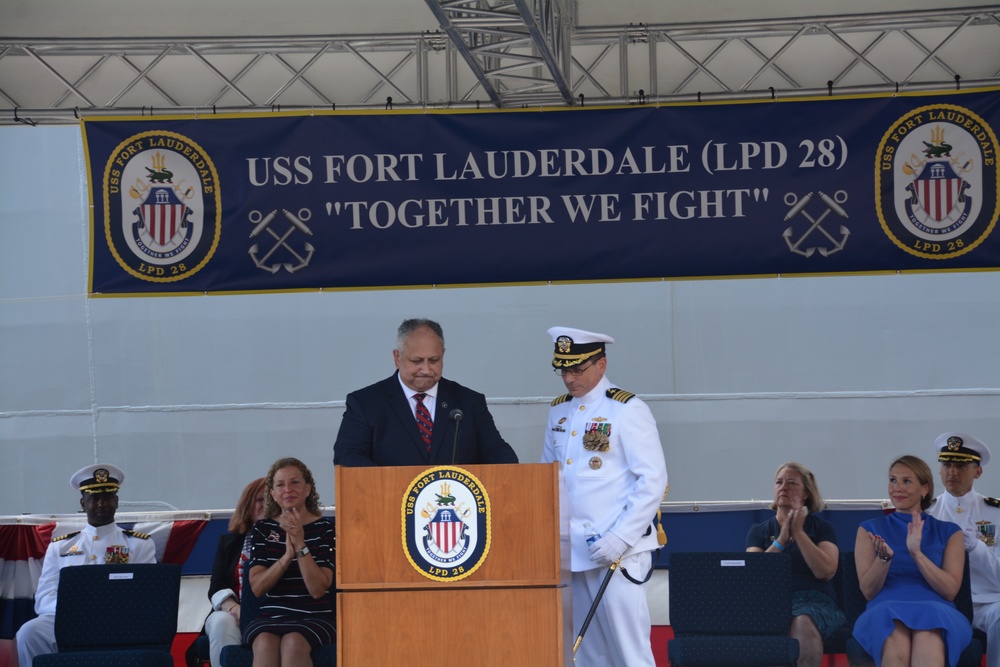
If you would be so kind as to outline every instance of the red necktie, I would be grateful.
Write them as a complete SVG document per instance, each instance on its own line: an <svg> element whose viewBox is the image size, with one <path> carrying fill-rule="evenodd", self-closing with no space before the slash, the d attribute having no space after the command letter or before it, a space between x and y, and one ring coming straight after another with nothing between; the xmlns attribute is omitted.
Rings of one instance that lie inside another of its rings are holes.
<svg viewBox="0 0 1000 667"><path fill-rule="evenodd" d="M429 411L423 401L427 393L418 393L413 396L416 400L416 418L419 432L429 454L431 447L431 440L433 424Z"/></svg>

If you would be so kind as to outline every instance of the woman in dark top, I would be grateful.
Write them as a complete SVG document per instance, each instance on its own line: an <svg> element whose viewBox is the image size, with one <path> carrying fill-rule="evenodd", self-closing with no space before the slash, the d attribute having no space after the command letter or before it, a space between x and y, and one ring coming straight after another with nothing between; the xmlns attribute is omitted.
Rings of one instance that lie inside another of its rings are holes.
<svg viewBox="0 0 1000 667"><path fill-rule="evenodd" d="M793 617L789 635L799 641L800 648L799 667L819 667L823 657L823 642L845 623L845 615L837 606L831 581L837 571L839 555L833 524L814 515L824 507L814 474L798 462L783 463L776 472L774 484L774 500L770 508L777 510L775 517L751 527L746 540L746 551L751 552L786 553L790 554L793 597Z"/></svg>
<svg viewBox="0 0 1000 667"><path fill-rule="evenodd" d="M240 621L240 592L243 570L250 553L250 531L255 522L263 518L265 478L257 478L245 487L230 520L227 533L220 537L214 561L208 594L213 610L205 621L205 631L210 641L210 660L212 667L219 667L222 648L228 645L237 645L241 644Z"/></svg>
<svg viewBox="0 0 1000 667"><path fill-rule="evenodd" d="M253 648L254 665L283 665L287 667L312 666L311 653L316 647L336 642L336 625L330 590L334 575L334 522L322 516L312 474L302 462L292 457L274 462L266 478L265 519L257 522L252 529L249 580L251 588L260 601L260 612L244 629L244 642Z"/></svg>

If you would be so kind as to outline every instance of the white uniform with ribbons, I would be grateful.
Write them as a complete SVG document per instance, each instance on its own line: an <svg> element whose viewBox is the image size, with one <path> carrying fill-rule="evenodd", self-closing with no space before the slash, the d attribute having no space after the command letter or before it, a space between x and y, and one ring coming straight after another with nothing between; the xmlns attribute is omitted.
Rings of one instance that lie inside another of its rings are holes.
<svg viewBox="0 0 1000 667"><path fill-rule="evenodd" d="M590 560L583 523L588 522L601 534L613 533L629 545L620 563L634 578L642 580L651 566L651 551L658 547L657 535L652 523L667 486L667 470L656 423L647 405L627 392L616 390L606 377L581 399L564 395L554 401L548 419L542 462L558 461L565 480L569 501L571 567L573 574L574 631L577 635L608 569ZM644 586L634 584L618 572L614 574L575 658L578 665L634 667L654 665L650 645L650 621Z"/></svg>
<svg viewBox="0 0 1000 667"><path fill-rule="evenodd" d="M978 536L979 540L972 550L968 551L974 611L974 627L987 633L987 667L1000 667L1000 552L997 548L997 532L1000 528L1000 501L984 496L973 490L963 496L956 497L948 493L940 494L927 512L939 519L956 523L964 530L972 529Z"/></svg>

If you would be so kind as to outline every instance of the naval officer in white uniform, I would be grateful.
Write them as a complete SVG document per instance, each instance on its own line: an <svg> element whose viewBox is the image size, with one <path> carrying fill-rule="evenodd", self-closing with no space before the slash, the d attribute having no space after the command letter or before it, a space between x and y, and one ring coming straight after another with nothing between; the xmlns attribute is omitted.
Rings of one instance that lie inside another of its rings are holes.
<svg viewBox="0 0 1000 667"><path fill-rule="evenodd" d="M934 443L940 465L940 477L945 490L926 511L939 519L954 522L962 528L965 546L969 559L974 614L973 627L987 633L987 667L1000 667L1000 551L996 547L998 526L1000 526L1000 500L984 496L973 489L974 481L980 478L991 457L990 450L981 440L969 434L954 432L941 434Z"/></svg>
<svg viewBox="0 0 1000 667"><path fill-rule="evenodd" d="M548 330L555 343L552 365L569 392L553 400L547 424L542 462L558 461L566 483L569 503L574 636L578 634L610 565L620 558L620 570L614 573L575 657L580 667L655 667L650 641L651 625L644 584L652 568L652 552L661 544L654 520L668 485L664 455L654 418L646 404L631 393L615 387L604 375L607 366L606 345L615 341L607 335L557 326ZM599 535L588 544L588 536Z"/></svg>
<svg viewBox="0 0 1000 667"><path fill-rule="evenodd" d="M81 492L80 504L87 517L87 525L80 531L53 538L46 551L35 595L35 611L38 616L22 625L15 636L19 663L23 667L30 667L36 655L58 652L55 636L55 615L60 570L65 567L80 565L102 565L108 563L155 563L155 545L148 535L119 527L114 522L118 504L118 491L125 475L118 467L107 464L95 464L84 468L73 474L70 480L72 486Z"/></svg>

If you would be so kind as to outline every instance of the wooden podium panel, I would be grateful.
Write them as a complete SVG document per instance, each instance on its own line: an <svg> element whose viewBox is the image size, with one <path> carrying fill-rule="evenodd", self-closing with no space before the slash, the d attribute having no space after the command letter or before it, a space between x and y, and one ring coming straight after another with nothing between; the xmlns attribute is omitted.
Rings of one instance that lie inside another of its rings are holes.
<svg viewBox="0 0 1000 667"><path fill-rule="evenodd" d="M402 544L404 497L411 484L425 470L419 467L401 467L335 468L337 549L336 576L338 590L361 590L451 586L460 587L561 585L567 582L560 563L559 489L557 464L511 464L497 465L461 466L479 480L489 496L491 509L491 546L481 566L471 575L458 581L438 582L426 577L407 561Z"/></svg>
<svg viewBox="0 0 1000 667"><path fill-rule="evenodd" d="M485 589L447 588L431 591L423 590L356 592L337 594L337 618L350 620L339 624L337 647L339 667L405 665L409 667L438 667L451 664L467 664L479 667L556 667L571 664L572 648L571 609L568 587L552 588L508 589L495 588Z"/></svg>
<svg viewBox="0 0 1000 667"><path fill-rule="evenodd" d="M562 563L560 539L567 531L560 513L560 483L556 463L468 466L336 468L336 564L339 667L396 665L437 667L454 662L485 667L558 667L572 657L572 618L568 564ZM478 481L473 497L479 527L488 515L489 542L475 566L452 579L453 571L422 570L404 542L413 537L418 517L429 517L417 505L432 492L447 505L456 502L449 489L456 475L466 478L454 484Z"/></svg>

